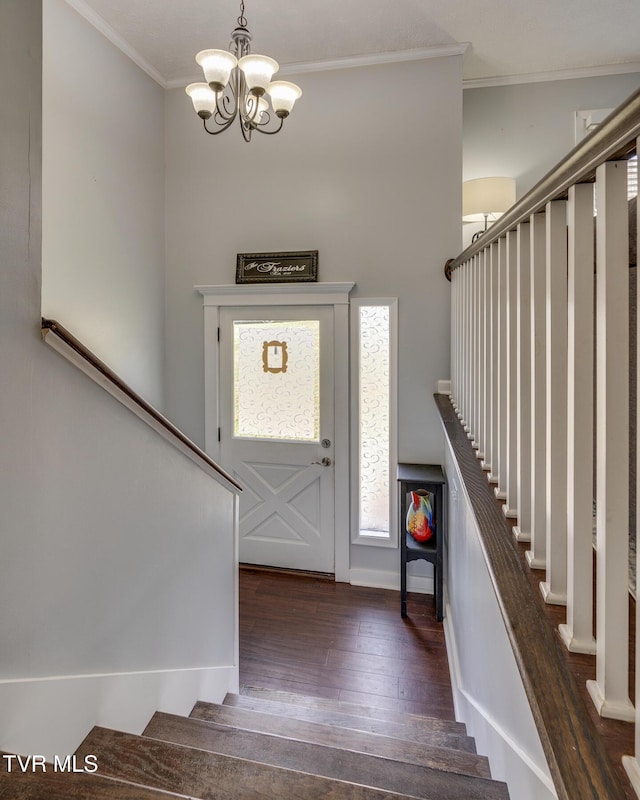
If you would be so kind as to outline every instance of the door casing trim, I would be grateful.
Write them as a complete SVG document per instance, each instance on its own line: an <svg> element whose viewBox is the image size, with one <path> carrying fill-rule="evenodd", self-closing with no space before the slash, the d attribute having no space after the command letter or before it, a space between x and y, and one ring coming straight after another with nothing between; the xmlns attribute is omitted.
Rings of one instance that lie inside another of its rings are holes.
<svg viewBox="0 0 640 800"><path fill-rule="evenodd" d="M319 283L240 285L198 285L194 287L203 297L204 316L205 452L216 461L219 457L218 429L220 424L219 379L219 352L218 331L220 323L220 308L227 306L254 306L313 305L334 306L334 337L335 499L335 547L335 581L349 582L350 524L350 503L349 348L349 298L355 282Z"/></svg>

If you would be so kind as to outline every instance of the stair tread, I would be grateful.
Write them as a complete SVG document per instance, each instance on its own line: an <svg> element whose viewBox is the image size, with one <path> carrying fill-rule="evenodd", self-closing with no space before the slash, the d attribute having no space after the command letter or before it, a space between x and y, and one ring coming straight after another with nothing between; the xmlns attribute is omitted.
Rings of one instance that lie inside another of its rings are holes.
<svg viewBox="0 0 640 800"><path fill-rule="evenodd" d="M85 800L89 798L93 800L167 800L185 798L185 795L150 788L95 774L52 772L53 766L49 764L47 772L13 772L0 771L0 800Z"/></svg>
<svg viewBox="0 0 640 800"><path fill-rule="evenodd" d="M408 763L485 777L489 776L487 759L472 752L442 746L418 744L381 735L335 727L320 723L303 721L229 706L197 702L191 713L192 718L259 732L275 734L287 738L328 745L346 750L377 755Z"/></svg>
<svg viewBox="0 0 640 800"><path fill-rule="evenodd" d="M203 800L263 800L267 798L303 798L311 800L401 800L409 796L263 764L250 760L217 754L149 738L96 727L91 732L78 750L78 756L93 754L97 755L100 773L136 783L152 786Z"/></svg>
<svg viewBox="0 0 640 800"><path fill-rule="evenodd" d="M240 695L254 697L329 711L333 711L351 715L400 723L414 728L438 729L466 735L466 727L463 723L452 720L364 705L346 701L312 696L276 689L271 689L253 686L243 686L240 691Z"/></svg>
<svg viewBox="0 0 640 800"><path fill-rule="evenodd" d="M441 800L456 800L463 797L467 800L506 800L508 796L506 784L492 781L487 777L477 777L394 761L386 758L362 753L345 751L329 746L288 739L274 735L232 728L202 721L158 712L152 719L142 735L212 752L254 760L276 767L296 770L406 795L423 800L434 798Z"/></svg>
<svg viewBox="0 0 640 800"><path fill-rule="evenodd" d="M473 741L466 733L458 730L453 731L436 723L432 726L415 727L400 721L387 720L347 713L342 711L311 707L300 704L292 704L266 698L232 694L228 694L223 701L225 705L289 717L294 719L320 723L372 733L376 733L391 737L423 744L437 744L443 746L453 746L473 752L475 748Z"/></svg>

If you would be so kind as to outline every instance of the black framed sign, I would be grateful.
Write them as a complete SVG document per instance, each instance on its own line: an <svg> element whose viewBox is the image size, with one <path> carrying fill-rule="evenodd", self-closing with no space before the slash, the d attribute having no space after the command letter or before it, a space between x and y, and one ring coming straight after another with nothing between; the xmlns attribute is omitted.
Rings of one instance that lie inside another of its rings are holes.
<svg viewBox="0 0 640 800"><path fill-rule="evenodd" d="M317 281L318 259L318 250L312 251L294 251L275 253L254 253L237 255L236 284L249 283L294 282L302 281L313 282Z"/></svg>

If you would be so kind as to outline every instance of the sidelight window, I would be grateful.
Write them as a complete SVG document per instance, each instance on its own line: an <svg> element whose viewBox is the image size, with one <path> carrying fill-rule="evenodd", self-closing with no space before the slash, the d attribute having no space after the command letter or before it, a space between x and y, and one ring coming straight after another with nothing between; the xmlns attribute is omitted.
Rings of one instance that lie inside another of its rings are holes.
<svg viewBox="0 0 640 800"><path fill-rule="evenodd" d="M397 360L396 351L396 300L363 300L352 300L353 364L354 412L355 418L353 427L357 441L354 451L357 455L357 476L354 482L353 502L354 510L354 541L361 543L395 546L397 539L395 527L395 505L396 425L395 421Z"/></svg>

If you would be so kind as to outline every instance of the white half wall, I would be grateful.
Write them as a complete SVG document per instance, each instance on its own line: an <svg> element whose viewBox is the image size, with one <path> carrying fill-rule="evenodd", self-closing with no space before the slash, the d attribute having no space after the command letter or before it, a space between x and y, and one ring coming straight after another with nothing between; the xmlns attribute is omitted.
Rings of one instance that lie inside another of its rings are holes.
<svg viewBox="0 0 640 800"><path fill-rule="evenodd" d="M164 91L63 0L47 0L43 4L43 262L42 314L57 320L79 338L146 400L161 409L163 404L164 255Z"/></svg>
<svg viewBox="0 0 640 800"><path fill-rule="evenodd" d="M0 712L2 716L2 749L15 753L43 755L49 761L74 753L81 742L95 725L140 735L156 710L187 717L197 700L219 703L228 691L238 691L237 667L221 667L205 669L152 671L118 674L94 675L0 682Z"/></svg>
<svg viewBox="0 0 640 800"><path fill-rule="evenodd" d="M120 728L140 727L158 705L187 709L202 691L219 698L237 683L237 547L234 535L237 498L89 378L43 342L40 333L41 240L41 78L42 58L41 0L5 0L0 5L0 73L12 77L0 83L0 103L4 111L0 155L3 179L0 183L0 365L3 385L0 395L0 693L0 750L67 754L101 720Z"/></svg>
<svg viewBox="0 0 640 800"><path fill-rule="evenodd" d="M478 751L489 758L493 778L507 782L511 797L520 800L550 800L556 796L538 733L525 692L483 554L476 522L453 455L447 443L445 462L449 501L448 534L445 564L445 631L454 698L456 718L466 724L469 734L475 738Z"/></svg>

